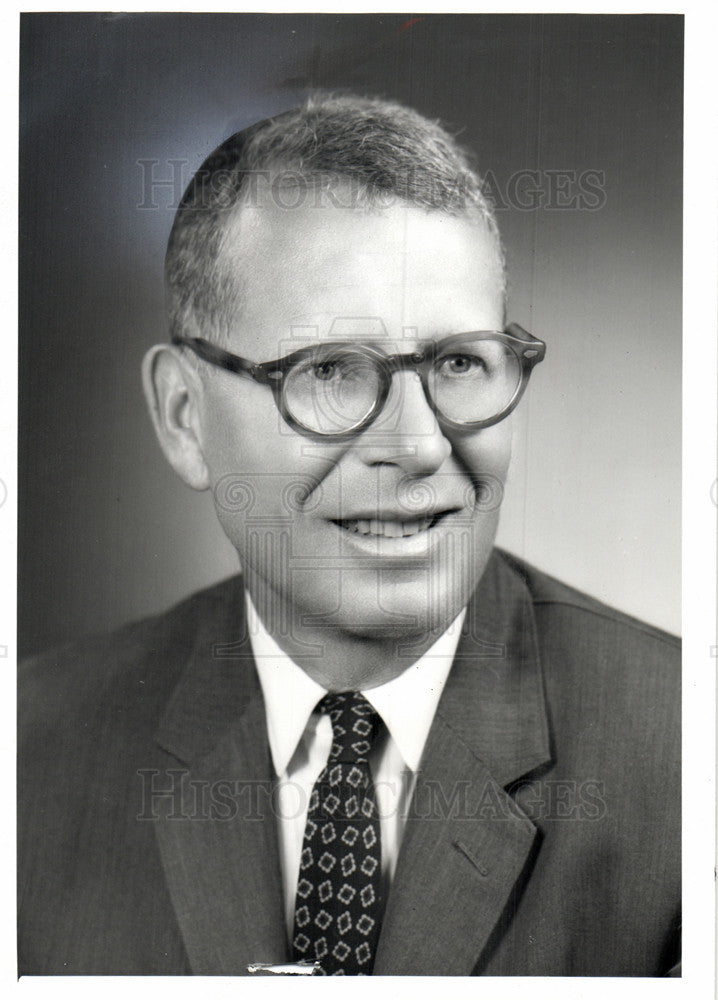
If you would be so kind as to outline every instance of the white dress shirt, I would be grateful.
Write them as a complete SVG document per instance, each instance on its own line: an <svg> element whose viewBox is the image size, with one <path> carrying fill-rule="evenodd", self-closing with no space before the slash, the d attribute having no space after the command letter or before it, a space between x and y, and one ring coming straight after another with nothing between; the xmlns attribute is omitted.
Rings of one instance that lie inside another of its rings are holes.
<svg viewBox="0 0 718 1000"><path fill-rule="evenodd" d="M328 758L333 738L330 717L313 712L326 691L285 654L265 629L247 593L247 610L251 644L265 701L269 747L278 781L277 795L278 829L287 930L292 937L297 880L309 799L313 787ZM375 741L370 757L381 830L382 868L385 893L393 878L409 804L428 733L455 654L465 613L465 609L424 655L393 680L362 692L383 720L387 731Z"/></svg>

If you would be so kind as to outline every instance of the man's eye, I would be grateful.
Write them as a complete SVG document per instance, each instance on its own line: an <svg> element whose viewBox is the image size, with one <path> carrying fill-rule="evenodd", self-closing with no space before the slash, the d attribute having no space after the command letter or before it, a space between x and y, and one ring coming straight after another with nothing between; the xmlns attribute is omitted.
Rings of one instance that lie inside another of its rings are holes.
<svg viewBox="0 0 718 1000"><path fill-rule="evenodd" d="M365 378L367 374L367 364L364 359L344 355L313 362L309 369L313 378L318 381L327 382L339 382L343 383L356 381Z"/></svg>
<svg viewBox="0 0 718 1000"><path fill-rule="evenodd" d="M338 370L338 366L336 362L327 361L314 364L312 367L313 373L316 378L321 381L329 381L334 377Z"/></svg>
<svg viewBox="0 0 718 1000"><path fill-rule="evenodd" d="M472 374L486 369L485 361L481 358L470 355L463 355L457 354L444 357L440 360L439 367L439 372L443 375L451 376Z"/></svg>

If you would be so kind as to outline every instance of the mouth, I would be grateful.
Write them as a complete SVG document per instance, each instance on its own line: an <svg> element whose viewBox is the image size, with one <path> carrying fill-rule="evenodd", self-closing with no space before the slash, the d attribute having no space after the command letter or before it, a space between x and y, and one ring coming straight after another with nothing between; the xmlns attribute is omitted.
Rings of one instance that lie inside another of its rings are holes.
<svg viewBox="0 0 718 1000"><path fill-rule="evenodd" d="M356 519L332 520L332 523L341 529L351 534L380 537L394 538L411 537L430 530L438 524L453 511L447 510L435 514L417 518L400 520L393 518L371 519L360 518Z"/></svg>

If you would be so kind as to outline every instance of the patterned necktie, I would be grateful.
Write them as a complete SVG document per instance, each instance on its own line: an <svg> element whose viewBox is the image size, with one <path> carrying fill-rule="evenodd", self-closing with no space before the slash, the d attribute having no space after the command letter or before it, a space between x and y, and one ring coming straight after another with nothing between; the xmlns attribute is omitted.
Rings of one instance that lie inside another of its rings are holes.
<svg viewBox="0 0 718 1000"><path fill-rule="evenodd" d="M316 708L331 718L333 739L327 763L317 779L311 794L302 850L296 900L293 943L295 960L319 961L322 974L371 974L382 913L380 827L368 757L380 720L373 708L358 691L325 695Z"/></svg>

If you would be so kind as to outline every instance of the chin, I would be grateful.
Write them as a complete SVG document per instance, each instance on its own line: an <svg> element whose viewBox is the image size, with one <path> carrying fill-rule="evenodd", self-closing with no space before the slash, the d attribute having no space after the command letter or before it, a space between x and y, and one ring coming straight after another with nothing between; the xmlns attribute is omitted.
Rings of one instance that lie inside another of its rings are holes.
<svg viewBox="0 0 718 1000"><path fill-rule="evenodd" d="M338 639L342 636L363 642L391 640L410 645L435 640L454 620L469 600L483 573L493 545L496 515L472 523L470 530L456 530L433 546L428 555L422 552L407 557L402 553L376 551L367 547L367 551L333 554L334 566L327 566L328 559L315 558L291 574L278 562L256 567L246 560L245 567L253 576L255 604L269 631L278 634L297 629L294 638L299 646L333 636Z"/></svg>
<svg viewBox="0 0 718 1000"><path fill-rule="evenodd" d="M335 590L333 611L323 614L310 614L309 619L314 624L330 626L347 635L364 640L395 640L399 642L409 642L429 636L438 637L453 621L467 602L477 581L472 573L471 580L457 581L446 581L422 574L412 574L410 579L401 579L402 574L391 573L372 579L353 580L353 587L347 580L343 588Z"/></svg>

